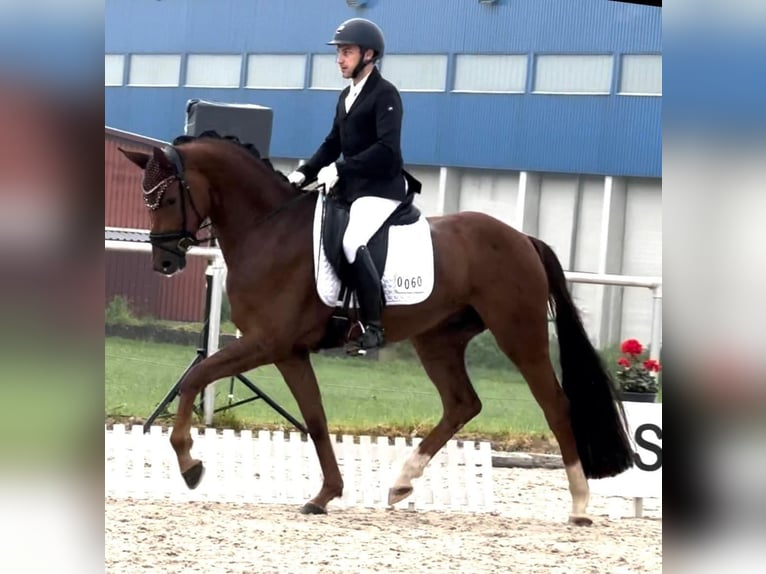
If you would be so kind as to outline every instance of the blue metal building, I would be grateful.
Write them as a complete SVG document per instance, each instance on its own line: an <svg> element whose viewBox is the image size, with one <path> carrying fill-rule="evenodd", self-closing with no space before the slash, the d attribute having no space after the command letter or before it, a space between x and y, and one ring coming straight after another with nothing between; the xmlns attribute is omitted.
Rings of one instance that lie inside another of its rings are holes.
<svg viewBox="0 0 766 574"><path fill-rule="evenodd" d="M358 16L375 20L385 32L388 54L442 56L427 65L444 66L443 84L402 91L405 109L403 143L405 160L408 164L656 177L661 175L661 97L620 94L624 56L660 54L661 48L660 9L604 0L499 0L491 4L474 0L370 0L364 7L351 8L345 0L225 0L188 2L176 0L106 0L106 53L122 59L122 76L106 89L106 124L166 140L182 132L185 102L192 98L261 104L275 110L271 156L298 159L310 155L329 129L338 91L312 88L312 57L334 52L326 43L342 20ZM522 55L526 72L519 87L505 92L455 91L456 72L461 55ZM552 55L603 56L597 66L602 76L582 93L550 93L536 85L540 59ZM304 85L291 89L248 89L246 57L259 54L299 55L306 60ZM241 80L236 87L219 88L189 87L185 75L191 54L241 55ZM139 87L130 84L131 56L145 54L179 54L177 82L169 87ZM388 58L383 58L384 76Z"/></svg>

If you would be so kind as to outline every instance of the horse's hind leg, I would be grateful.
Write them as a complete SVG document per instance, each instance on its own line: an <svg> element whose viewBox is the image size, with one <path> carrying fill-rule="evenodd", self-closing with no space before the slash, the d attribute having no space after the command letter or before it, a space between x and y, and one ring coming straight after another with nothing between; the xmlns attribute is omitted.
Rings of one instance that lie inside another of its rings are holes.
<svg viewBox="0 0 766 574"><path fill-rule="evenodd" d="M557 380L549 359L543 361L517 363L518 368L528 383L534 397L542 409L547 422L559 444L572 498L572 508L569 521L579 525L591 525L593 520L586 514L589 498L589 487L579 457L569 415L569 403Z"/></svg>
<svg viewBox="0 0 766 574"><path fill-rule="evenodd" d="M467 326L443 326L417 336L411 339L427 374L438 390L443 404L443 415L438 423L411 454L405 463L389 494L388 504L394 504L402 500L413 492L412 479L420 477L429 461L462 427L481 411L481 402L474 390L465 368L464 356L467 344L482 328L475 325Z"/></svg>
<svg viewBox="0 0 766 574"><path fill-rule="evenodd" d="M573 523L583 525L593 524L586 512L589 499L589 487L579 457L569 414L569 403L557 380L550 361L547 325L545 307L541 305L540 312L526 311L517 315L514 323L505 320L503 315L487 313L487 326L494 335L499 347L516 365L527 382L532 393L542 410L549 426L557 440L565 467L572 499L572 509L569 520Z"/></svg>
<svg viewBox="0 0 766 574"><path fill-rule="evenodd" d="M308 354L301 353L288 360L276 364L296 400L316 450L324 478L320 492L300 509L303 514L325 514L328 501L342 495L343 482L330 439L318 384Z"/></svg>

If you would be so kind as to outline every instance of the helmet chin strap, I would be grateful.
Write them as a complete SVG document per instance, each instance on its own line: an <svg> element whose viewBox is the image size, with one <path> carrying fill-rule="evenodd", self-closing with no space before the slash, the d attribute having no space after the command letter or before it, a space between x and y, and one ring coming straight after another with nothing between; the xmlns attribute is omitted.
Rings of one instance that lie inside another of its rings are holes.
<svg viewBox="0 0 766 574"><path fill-rule="evenodd" d="M352 79L355 80L359 74L364 68L368 64L375 60L366 60L362 57L359 62L352 72ZM362 56L364 55L365 50L363 50Z"/></svg>

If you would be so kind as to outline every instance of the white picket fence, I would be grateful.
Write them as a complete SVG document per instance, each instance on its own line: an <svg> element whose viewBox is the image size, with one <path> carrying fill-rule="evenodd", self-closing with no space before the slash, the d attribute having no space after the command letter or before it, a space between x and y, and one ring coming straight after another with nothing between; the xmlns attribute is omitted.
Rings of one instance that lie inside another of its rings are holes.
<svg viewBox="0 0 766 574"><path fill-rule="evenodd" d="M188 490L179 474L174 452L169 443L169 430L155 425L146 435L138 424L128 428L118 424L111 429L105 427L105 488L107 497L121 498L290 504L301 504L317 493L321 483L321 472L312 441L303 441L301 433L263 430L257 432L207 429L200 432L192 428L194 444L191 454L205 463L206 475L196 490ZM422 477L413 481L414 494L395 506L411 509L493 512L492 457L490 443L451 440L431 461ZM331 502L331 506L386 508L389 489L400 472L403 462L421 440L398 437L390 444L389 438L342 435L339 442L334 434L332 440L344 480L343 498Z"/></svg>

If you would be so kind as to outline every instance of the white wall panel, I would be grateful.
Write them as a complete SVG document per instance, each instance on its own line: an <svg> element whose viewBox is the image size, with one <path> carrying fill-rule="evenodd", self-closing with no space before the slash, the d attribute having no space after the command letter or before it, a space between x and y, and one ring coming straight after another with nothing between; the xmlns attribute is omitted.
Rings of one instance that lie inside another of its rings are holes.
<svg viewBox="0 0 766 574"><path fill-rule="evenodd" d="M604 178L583 177L580 186L580 195L577 224L575 231L575 250L573 270L585 272L597 272L599 263L601 222L604 190ZM587 284L572 284L572 293L576 304L581 313L588 334L595 341L601 319L602 307L602 286Z"/></svg>
<svg viewBox="0 0 766 574"><path fill-rule="evenodd" d="M129 80L129 85L138 86L169 87L174 87L179 85L181 65L181 54L133 54L130 59Z"/></svg>
<svg viewBox="0 0 766 574"><path fill-rule="evenodd" d="M629 94L652 95L662 95L662 56L646 54L625 54L621 60L620 88L619 93Z"/></svg>
<svg viewBox="0 0 766 574"><path fill-rule="evenodd" d="M593 177L583 177L581 181L581 191L578 215L578 224L575 233L576 243L573 270L587 272L597 272L599 264L600 242L601 222L603 205L604 179Z"/></svg>
<svg viewBox="0 0 766 574"><path fill-rule="evenodd" d="M625 233L622 273L628 275L662 276L662 196L661 181L654 179L628 179L627 184ZM651 290L640 288L626 288L623 297L622 324L622 338L633 337L646 342L650 335L652 308L652 299Z"/></svg>
<svg viewBox="0 0 766 574"><path fill-rule="evenodd" d="M662 198L661 182L657 180L641 179L628 179L625 230L625 241L622 273L630 275L662 275Z"/></svg>
<svg viewBox="0 0 766 574"><path fill-rule="evenodd" d="M544 174L541 179L540 203L538 233L538 237L550 245L556 253L565 269L570 269L570 255L572 243L578 184L577 176L550 174Z"/></svg>
<svg viewBox="0 0 766 574"><path fill-rule="evenodd" d="M535 62L534 93L583 94L608 94L611 88L612 70L612 55L604 55L550 54L552 55L536 55Z"/></svg>
<svg viewBox="0 0 766 574"><path fill-rule="evenodd" d="M238 54L234 55L216 54L191 54L187 56L186 78L185 85L195 87L237 88L240 84L242 61L242 56Z"/></svg>
<svg viewBox="0 0 766 574"><path fill-rule="evenodd" d="M517 93L523 93L526 87L528 55L494 55L458 54L455 58L455 66L454 91Z"/></svg>
<svg viewBox="0 0 766 574"><path fill-rule="evenodd" d="M439 54L428 55L424 54L411 55L389 54L383 58L381 70L385 77L401 91L443 91L446 85L447 65L447 56Z"/></svg>
<svg viewBox="0 0 766 574"><path fill-rule="evenodd" d="M459 211L477 211L486 213L510 225L514 224L518 191L519 172L487 170L466 170L461 174L459 206Z"/></svg>
<svg viewBox="0 0 766 574"><path fill-rule="evenodd" d="M105 54L105 86L121 86L123 83L125 60L125 56L121 54Z"/></svg>
<svg viewBox="0 0 766 574"><path fill-rule="evenodd" d="M248 57L247 68L246 87L267 89L271 88L284 89L301 89L304 85L306 58L304 54L253 54ZM336 68L334 73L340 75Z"/></svg>

